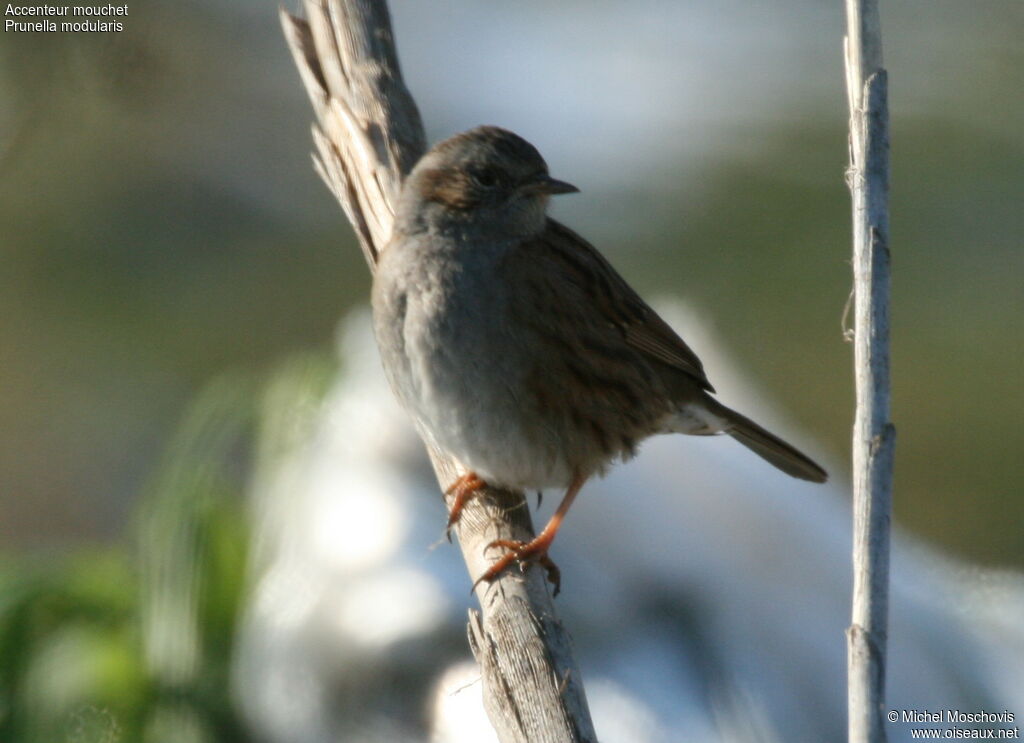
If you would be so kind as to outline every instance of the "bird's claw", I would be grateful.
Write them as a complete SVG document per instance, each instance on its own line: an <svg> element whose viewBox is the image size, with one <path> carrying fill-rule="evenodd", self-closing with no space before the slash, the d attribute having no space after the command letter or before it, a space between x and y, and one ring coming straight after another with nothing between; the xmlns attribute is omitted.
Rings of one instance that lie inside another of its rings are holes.
<svg viewBox="0 0 1024 743"><path fill-rule="evenodd" d="M536 562L546 569L547 579L553 586L553 596L557 596L560 591L560 570L548 554L550 540L537 538L529 542L524 542L516 540L495 540L488 545L487 549L499 547L509 550L490 566L473 584L473 591L483 581L492 582L507 568L514 562L519 564L521 569L525 569L529 563Z"/></svg>
<svg viewBox="0 0 1024 743"><path fill-rule="evenodd" d="M444 492L444 496L455 495L450 511L445 532L448 542L452 541L451 533L453 528L459 521L462 511L467 503L478 491L486 486L486 482L473 472L467 472L454 481Z"/></svg>

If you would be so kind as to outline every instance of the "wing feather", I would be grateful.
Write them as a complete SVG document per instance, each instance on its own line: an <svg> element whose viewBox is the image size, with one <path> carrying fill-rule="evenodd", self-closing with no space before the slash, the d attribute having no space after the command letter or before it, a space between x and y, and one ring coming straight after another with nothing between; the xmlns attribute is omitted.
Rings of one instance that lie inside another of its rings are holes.
<svg viewBox="0 0 1024 743"><path fill-rule="evenodd" d="M592 277L593 283L591 290L596 308L622 333L627 345L659 361L682 371L690 376L704 389L714 392L698 357L678 335L628 284L604 257L589 243L573 231L553 219L548 219L547 228L541 238L548 248Z"/></svg>

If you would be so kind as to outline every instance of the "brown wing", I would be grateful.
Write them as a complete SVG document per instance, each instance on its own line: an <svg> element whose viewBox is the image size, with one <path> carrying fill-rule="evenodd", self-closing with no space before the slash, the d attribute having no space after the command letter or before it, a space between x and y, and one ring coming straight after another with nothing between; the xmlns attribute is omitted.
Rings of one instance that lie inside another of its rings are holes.
<svg viewBox="0 0 1024 743"><path fill-rule="evenodd" d="M592 280L592 293L595 305L613 325L621 331L627 345L688 374L704 389L714 392L714 388L707 379L701 362L697 356L660 316L650 308L596 249L576 233L553 219L548 219L547 228L541 239L548 249Z"/></svg>

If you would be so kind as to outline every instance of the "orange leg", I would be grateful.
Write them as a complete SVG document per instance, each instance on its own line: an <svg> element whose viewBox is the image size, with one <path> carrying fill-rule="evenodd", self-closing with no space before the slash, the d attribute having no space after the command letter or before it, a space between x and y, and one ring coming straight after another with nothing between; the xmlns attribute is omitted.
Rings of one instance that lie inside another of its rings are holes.
<svg viewBox="0 0 1024 743"><path fill-rule="evenodd" d="M462 475L449 486L445 492L445 496L454 494L455 498L449 513L446 530L449 541L451 541L451 529L459 520L463 509L473 495L487 484L474 472L470 471Z"/></svg>
<svg viewBox="0 0 1024 743"><path fill-rule="evenodd" d="M521 564L536 561L546 569L548 579L554 586L553 594L557 596L560 589L560 571L547 553L564 519L576 496L587 478L578 474L572 481L558 508L540 534L529 542L509 540L494 540L487 547L501 547L509 550L500 558L474 583L474 587L482 581L491 582L510 565L515 561Z"/></svg>

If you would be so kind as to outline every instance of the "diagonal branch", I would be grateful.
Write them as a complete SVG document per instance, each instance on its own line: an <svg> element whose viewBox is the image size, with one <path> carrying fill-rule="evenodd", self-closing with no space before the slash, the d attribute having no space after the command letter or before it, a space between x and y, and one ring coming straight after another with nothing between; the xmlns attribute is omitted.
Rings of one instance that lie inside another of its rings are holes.
<svg viewBox="0 0 1024 743"><path fill-rule="evenodd" d="M425 134L415 103L402 79L385 0L304 0L305 20L281 10L282 27L317 117L313 129L315 169L344 208L372 272L389 235L402 179L425 150ZM468 639L481 667L485 707L502 743L561 743L596 741L579 671L572 656L568 635L556 616L542 569L506 572L491 584L483 582L475 588L482 611L470 610ZM486 553L486 546L494 539L530 541L534 534L524 494L487 488L467 505L456 530L469 574L474 580L488 569L495 555ZM442 490L464 472L457 461L427 445Z"/></svg>

